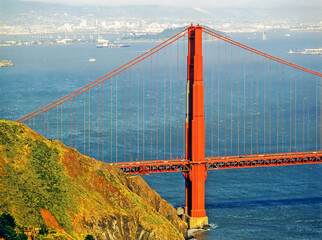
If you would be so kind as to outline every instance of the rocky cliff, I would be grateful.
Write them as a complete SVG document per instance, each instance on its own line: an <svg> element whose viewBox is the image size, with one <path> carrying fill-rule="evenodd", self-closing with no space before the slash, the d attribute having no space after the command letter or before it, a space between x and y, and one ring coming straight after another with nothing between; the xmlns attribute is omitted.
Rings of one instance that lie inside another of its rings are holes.
<svg viewBox="0 0 322 240"><path fill-rule="evenodd" d="M140 176L130 176L125 174L116 167L111 166L83 155L71 148L67 147L57 140L48 140L33 131L23 124L0 120L0 213L5 212L11 213L20 225L36 228L44 224L53 229L51 237L55 238L76 239L83 239L89 234L94 236L98 239L184 239L188 226L177 217L175 209L148 186Z"/></svg>

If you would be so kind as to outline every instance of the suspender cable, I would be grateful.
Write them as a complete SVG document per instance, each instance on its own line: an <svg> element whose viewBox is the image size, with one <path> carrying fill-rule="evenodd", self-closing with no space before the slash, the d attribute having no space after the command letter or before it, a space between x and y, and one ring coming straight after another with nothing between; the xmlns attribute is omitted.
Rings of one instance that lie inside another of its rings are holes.
<svg viewBox="0 0 322 240"><path fill-rule="evenodd" d="M140 114L139 116L140 112L139 110L140 102L140 89L139 72L139 65L138 63L137 74L137 106L138 104L137 111L137 123L139 127L140 123ZM141 128L137 127L137 156L136 160L139 160L140 154L139 149L140 151L140 144L139 139L140 133L139 135L140 131L140 129Z"/></svg>
<svg viewBox="0 0 322 240"><path fill-rule="evenodd" d="M153 150L152 146L153 148L152 141L152 128L153 130L152 125L152 64L153 58L152 60L152 56L151 54L150 65L150 72L151 76L149 77L151 77L150 82L150 137L151 153L151 158L150 158L152 161L153 157Z"/></svg>
<svg viewBox="0 0 322 240"><path fill-rule="evenodd" d="M166 122L165 113L166 115L165 106L166 106L165 103L166 98L165 97L165 74L166 58L166 53L164 48L164 79L163 83L164 81L163 89L164 90L163 93L164 100L163 98L164 106L164 111L163 115L164 119L164 134L163 132L164 140L164 159L166 159L166 142L165 137L166 129L165 131Z"/></svg>
<svg viewBox="0 0 322 240"><path fill-rule="evenodd" d="M225 125L224 132L224 136L225 144L224 142L225 150L225 157L226 155L226 41L225 43L225 67L224 71L225 69L224 78L224 93L225 105L224 103L225 109Z"/></svg>
<svg viewBox="0 0 322 240"><path fill-rule="evenodd" d="M282 152L284 152L284 64L282 64Z"/></svg>
<svg viewBox="0 0 322 240"><path fill-rule="evenodd" d="M214 38L212 38L212 66L211 64L212 68L211 67L212 71L212 81L211 90L212 88L211 96L212 100L211 107L212 111L211 109L211 157L213 157L213 101L214 103L213 94L213 90L214 74L214 53L213 55L214 47Z"/></svg>
<svg viewBox="0 0 322 240"><path fill-rule="evenodd" d="M269 151L271 154L271 61L270 59L269 66L270 70L269 77Z"/></svg>
<svg viewBox="0 0 322 240"><path fill-rule="evenodd" d="M49 119L48 115L49 113L48 112L50 111L47 111L47 139L49 139ZM29 123L30 125L30 120Z"/></svg>
<svg viewBox="0 0 322 240"><path fill-rule="evenodd" d="M142 85L143 93L143 115L142 119L143 123L143 162L145 159L145 65L145 61L143 61L143 75L142 73L143 81Z"/></svg>
<svg viewBox="0 0 322 240"><path fill-rule="evenodd" d="M56 112L56 119L57 131L57 135L56 139L59 140L58 135L58 108L59 108L57 105ZM43 136L45 136L44 133Z"/></svg>
<svg viewBox="0 0 322 240"><path fill-rule="evenodd" d="M320 88L319 92L320 96L320 108L319 106L320 112L320 119L319 124L320 122L320 149L322 149L322 123L321 125L322 117L322 111L321 107L322 101L322 93L321 95L322 87L322 79L320 76Z"/></svg>
<svg viewBox="0 0 322 240"><path fill-rule="evenodd" d="M231 109L230 108L231 112L231 120L230 133L231 137L230 135L231 140L230 138L231 142L230 140L231 150L231 155L233 155L232 146L232 85L233 87L232 80L232 66L233 62L232 59L233 55L232 50L232 44L231 46L231 71L230 75L231 73L230 81L231 79L230 83L231 85L230 89L231 89L230 95L230 99L231 105L230 103L231 107L230 105Z"/></svg>
<svg viewBox="0 0 322 240"><path fill-rule="evenodd" d="M132 138L131 135L131 127L132 129L131 124L131 67L129 70L129 151L130 161L132 161L132 155L131 138Z"/></svg>
<svg viewBox="0 0 322 240"><path fill-rule="evenodd" d="M104 83L102 83L102 160L104 163L104 137L105 133L104 120L105 117L104 112Z"/></svg>
<svg viewBox="0 0 322 240"><path fill-rule="evenodd" d="M251 129L250 127L251 132L250 136L251 140L250 149L250 154L252 154L252 150L253 138L253 116L252 112L253 98L253 53L251 53L251 103L250 101L251 105L250 107L251 125Z"/></svg>
<svg viewBox="0 0 322 240"><path fill-rule="evenodd" d="M72 100L70 100L70 147L72 147Z"/></svg>
<svg viewBox="0 0 322 240"><path fill-rule="evenodd" d="M295 68L294 70L294 75L295 73L294 79L295 77L294 82L294 89L295 87L294 94L295 92L294 96L295 100L294 101L294 128L295 137L294 142L295 151L297 151L297 140L296 135L297 137L297 131L296 127L297 123L296 118L296 111L297 107L296 96L297 95L296 88L297 76L296 72L297 72Z"/></svg>
<svg viewBox="0 0 322 240"><path fill-rule="evenodd" d="M264 58L264 124L263 133L264 137L263 142L264 142L263 151L265 155L266 147L266 58Z"/></svg>
<svg viewBox="0 0 322 240"><path fill-rule="evenodd" d="M183 68L183 75L181 76L185 76L186 72L186 61L185 63L186 58L185 43L185 37L183 37L183 52L182 56L183 58L183 62L182 60L183 65L182 70ZM183 132L182 133L183 149L185 149L185 126L182 127ZM183 94L183 99L185 99L185 105L183 106L187 106L187 99L188 98L184 97L186 93L183 91L182 91L184 95ZM185 151L182 152L185 154ZM187 115L187 112L186 113Z"/></svg>
<svg viewBox="0 0 322 240"><path fill-rule="evenodd" d="M257 65L256 76L257 74L256 79L256 152L258 155L258 55L256 55L257 57Z"/></svg>
<svg viewBox="0 0 322 240"><path fill-rule="evenodd" d="M220 89L219 91L220 83L220 50L220 41L221 40L217 39L218 43L218 70L217 87L217 109L218 113L217 133L217 138L218 138L217 142L218 146L217 145L218 157L220 153L220 106L219 108L220 101L220 97L219 99L220 93Z"/></svg>
<svg viewBox="0 0 322 240"><path fill-rule="evenodd" d="M172 159L172 131L171 124L172 126L171 122L172 123L171 117L172 103L172 45L170 45L170 61L169 59L170 65L170 80L169 84L170 92L170 105L169 103L170 107L170 114L169 112L170 116L169 118L170 130L169 140L170 144L170 159Z"/></svg>
<svg viewBox="0 0 322 240"><path fill-rule="evenodd" d="M246 128L245 113L246 98L245 97L246 81L245 65L246 63L246 50L244 50L244 140L243 138L244 144L244 155L246 151L245 148L246 150L246 143L245 138Z"/></svg>
<svg viewBox="0 0 322 240"><path fill-rule="evenodd" d="M303 133L302 138L303 136L303 152L305 149L305 142L304 138L305 134L305 120L304 116L305 112L305 100L304 102L305 94L305 72L303 72L303 88L302 86L303 92L303 99L302 103L303 107L303 114L302 112L303 120L303 130L302 128Z"/></svg>
<svg viewBox="0 0 322 240"><path fill-rule="evenodd" d="M44 121L45 116L44 118L44 113L42 114L43 116L43 136L45 136L45 132L44 134L45 130L45 122L44 124L45 120ZM58 141L58 136L57 139ZM57 131L58 131L58 130L57 129Z"/></svg>
<svg viewBox="0 0 322 240"><path fill-rule="evenodd" d="M178 87L179 79L179 41L177 41L177 88L176 86L177 90L177 96L176 94L177 104L176 108L177 110L177 158L178 160L179 146L179 118L178 105L179 101L178 103L179 93Z"/></svg>
<svg viewBox="0 0 322 240"><path fill-rule="evenodd" d="M90 158L90 152L91 154L90 149L91 138L90 135L90 119L91 115L90 106L90 100L91 96L90 93L90 89L88 90L89 96L89 104L88 111L89 109L88 114L88 127L89 125L88 130L88 136L89 140L88 138L89 148L88 155Z"/></svg>
<svg viewBox="0 0 322 240"><path fill-rule="evenodd" d="M238 134L237 132L238 138L237 136L238 142L237 146L238 144L237 150L238 156L239 154L239 104L240 88L239 90L240 86L240 57L239 48L237 48L238 50L238 88L237 86L238 90L238 126L237 130L238 128Z"/></svg>
<svg viewBox="0 0 322 240"><path fill-rule="evenodd" d="M277 154L279 152L278 150L278 146L279 142L278 139L279 133L278 135L279 129L278 119L279 111L279 63L277 63L277 91L276 89L277 95L277 104L276 117L277 121L275 122L277 122L276 133L276 150Z"/></svg>
<svg viewBox="0 0 322 240"><path fill-rule="evenodd" d="M117 91L118 93L117 89L117 85L118 75L116 75L115 82L115 106L116 104L115 111L115 131L116 151L115 149L116 162L118 162L118 128L117 130L118 122L118 118L117 120L118 112L118 103L117 94L118 96Z"/></svg>
<svg viewBox="0 0 322 240"><path fill-rule="evenodd" d="M63 109L62 111L63 107L63 104L61 104L61 141L63 141L62 135L63 133L62 129L63 131L62 127L63 119Z"/></svg>
<svg viewBox="0 0 322 240"><path fill-rule="evenodd" d="M97 142L97 160L99 160L99 142L100 144L99 137L99 85L97 85L97 139L98 137Z"/></svg>
<svg viewBox="0 0 322 240"><path fill-rule="evenodd" d="M76 148L76 133L77 135L76 126L76 116L77 118L76 111L76 102L77 98L75 96L75 150Z"/></svg>
<svg viewBox="0 0 322 240"><path fill-rule="evenodd" d="M318 134L317 125L317 118L318 120L317 116L318 112L318 106L317 108L318 103L317 98L318 97L317 93L318 83L317 85L318 79L316 75L316 84L315 88L316 96L315 95L316 99L316 104L315 102L316 108L316 132L315 130L316 134L315 133L316 137L316 149L319 149L317 148L318 142L318 137L317 139Z"/></svg>
<svg viewBox="0 0 322 240"><path fill-rule="evenodd" d="M85 122L86 117L86 113L85 115L86 109L85 98L86 92L84 92L83 97L84 112L83 117L84 117L83 121L84 127L83 125L84 131L84 139L83 137L84 145L84 149L83 153L85 156L86 152L86 125L85 127L86 121Z"/></svg>
<svg viewBox="0 0 322 240"><path fill-rule="evenodd" d="M292 104L291 95L291 77L292 69L290 66L290 142L289 153L291 150L291 134L292 136L291 132L292 134L291 121L291 111L292 113L291 108L291 104L292 106L291 102Z"/></svg>
<svg viewBox="0 0 322 240"><path fill-rule="evenodd" d="M307 117L308 115L307 120L307 150L309 150L309 95L310 97L309 90L310 87L309 82L309 73L308 76L308 98L307 105L308 103L307 110L308 112Z"/></svg>
<svg viewBox="0 0 322 240"><path fill-rule="evenodd" d="M126 74L124 70L124 77L123 81L124 85L123 92L123 116L124 120L123 118L124 123L122 124L124 124L123 129L123 136L124 140L123 138L124 143L123 150L124 154L123 161L126 161Z"/></svg>
<svg viewBox="0 0 322 240"><path fill-rule="evenodd" d="M113 77L111 80L111 91L110 93L111 99L110 118L110 134L111 132L110 137L110 161L113 162Z"/></svg>
<svg viewBox="0 0 322 240"><path fill-rule="evenodd" d="M156 124L157 124L156 131L156 158L158 161L158 119L159 117L158 118L159 113L158 115L159 108L158 103L159 105L159 101L158 97L159 98L158 94L159 96L158 89L158 83L159 85L158 80L158 51L156 54L156 93L157 97L156 96L157 104L156 109L157 107L156 114L157 115L156 120L157 121Z"/></svg>
<svg viewBox="0 0 322 240"><path fill-rule="evenodd" d="M35 118L33 118L33 130L35 130Z"/></svg>

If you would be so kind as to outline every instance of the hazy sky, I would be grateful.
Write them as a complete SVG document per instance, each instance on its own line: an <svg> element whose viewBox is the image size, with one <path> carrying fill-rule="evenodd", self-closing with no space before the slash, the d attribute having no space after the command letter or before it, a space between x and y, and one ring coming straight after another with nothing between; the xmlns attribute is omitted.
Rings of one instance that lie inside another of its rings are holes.
<svg viewBox="0 0 322 240"><path fill-rule="evenodd" d="M322 0L157 0L94 0L22 0L25 1L33 1L53 3L58 3L76 5L106 5L110 6L123 5L154 5L177 6L181 7L183 6L196 8L201 7L206 8L204 7L216 8L229 7L227 8L236 7L259 8L286 7L322 7Z"/></svg>

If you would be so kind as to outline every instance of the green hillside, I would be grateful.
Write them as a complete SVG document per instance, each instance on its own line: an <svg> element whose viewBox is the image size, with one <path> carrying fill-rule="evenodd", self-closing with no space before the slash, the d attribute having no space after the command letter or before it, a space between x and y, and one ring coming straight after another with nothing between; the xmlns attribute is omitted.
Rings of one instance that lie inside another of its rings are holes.
<svg viewBox="0 0 322 240"><path fill-rule="evenodd" d="M92 235L98 239L184 239L188 226L177 217L175 210L153 190L147 185L141 177L126 175L116 167L105 164L83 155L55 140L48 140L33 131L23 124L0 120L0 213L7 212L13 215L18 225L34 228L38 228L45 224L52 231L48 238L79 239L84 239L86 235Z"/></svg>

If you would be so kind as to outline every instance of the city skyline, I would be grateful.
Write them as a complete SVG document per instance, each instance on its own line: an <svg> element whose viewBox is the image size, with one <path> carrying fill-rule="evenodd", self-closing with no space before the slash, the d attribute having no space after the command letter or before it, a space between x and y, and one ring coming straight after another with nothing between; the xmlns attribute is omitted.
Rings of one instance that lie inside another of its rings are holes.
<svg viewBox="0 0 322 240"><path fill-rule="evenodd" d="M54 3L70 5L75 5L79 6L83 5L92 6L98 5L107 6L118 6L141 5L160 5L165 6L186 7L197 8L201 7L220 8L264 8L305 7L322 7L322 1L318 0L300 0L296 1L290 0L273 0L269 1L263 0L240 0L236 2L235 0L225 0L227 1L215 0L210 1L208 0L199 0L197 4L195 0L179 0L175 1L169 0L158 1L152 0L120 0L116 1L106 0L21 0L27 2L33 2Z"/></svg>
<svg viewBox="0 0 322 240"><path fill-rule="evenodd" d="M220 8L202 7L208 1L202 0L196 5L192 7L186 6L180 7L182 0L173 4L174 6L161 6L151 5L156 2L149 2L150 5L112 6L103 6L99 7L92 5L83 6L75 5L63 5L66 4L72 4L75 0L65 0L63 4L58 4L61 0L57 0L53 4L51 0L0 0L0 35L6 35L68 33L75 33L82 34L91 33L95 34L114 33L122 33L139 35L144 34L155 34L160 33L165 29L182 27L194 23L199 23L220 31L227 32L263 32L273 29L290 29L293 31L322 31L322 20L320 16L321 8L318 7L314 8L307 4L307 8L272 9L266 8ZM135 0L130 4L142 4L146 2L145 0ZM255 0L243 0L238 3L243 3L252 4ZM282 0L279 4L282 6L289 2L289 0ZM91 4L102 2L101 0L94 0ZM300 1L294 6L298 6L304 1ZM125 0L117 3L123 3L130 2ZM79 3L85 3L89 0L83 0ZM271 4L276 5L277 1L274 0ZM224 4L229 4L233 1L230 0ZM316 1L312 0L309 3L316 3ZM166 0L162 4L170 3ZM216 0L211 3L214 4L219 1ZM111 1L103 1L107 4ZM190 0L186 2L191 4Z"/></svg>

